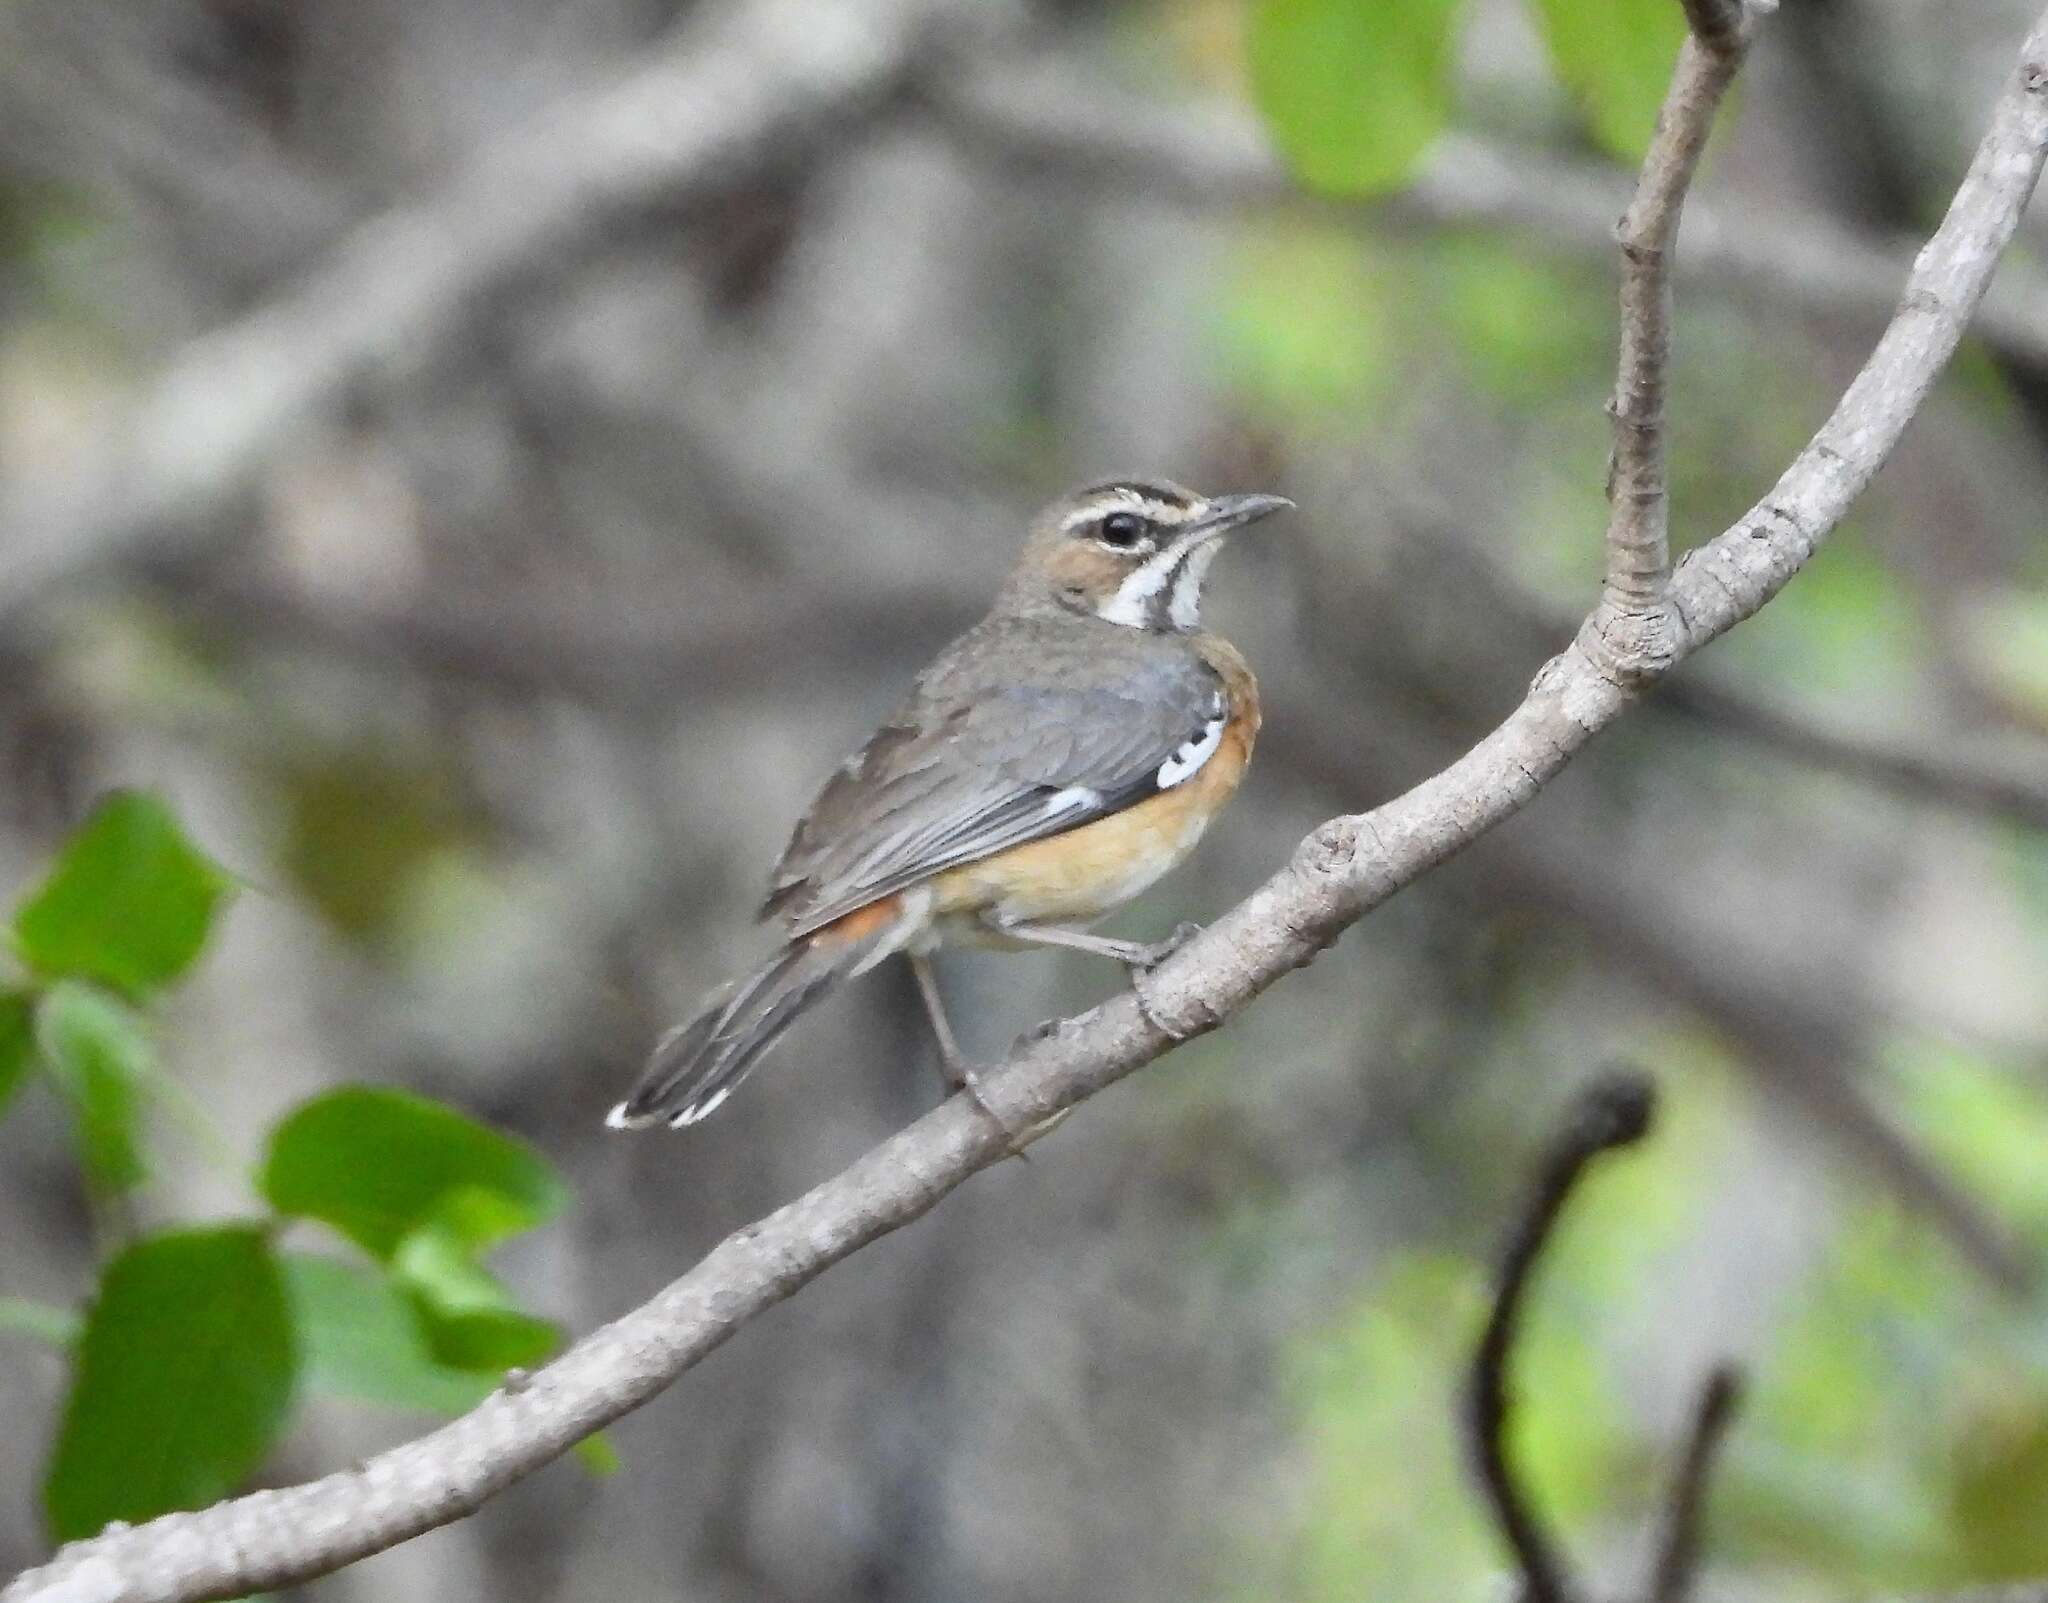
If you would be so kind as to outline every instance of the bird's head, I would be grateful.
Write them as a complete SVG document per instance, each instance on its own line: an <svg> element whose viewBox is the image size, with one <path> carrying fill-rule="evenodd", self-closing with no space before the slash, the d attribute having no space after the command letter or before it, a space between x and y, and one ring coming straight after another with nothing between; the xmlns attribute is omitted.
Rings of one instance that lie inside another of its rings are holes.
<svg viewBox="0 0 2048 1603"><path fill-rule="evenodd" d="M1202 586L1210 563L1228 532L1292 506L1288 499L1267 493L1204 497L1169 482L1119 479L1091 485L1055 501L1035 519L1022 555L998 602L999 611L1038 612L1055 609L1088 615L1137 630L1186 633L1198 628Z"/></svg>

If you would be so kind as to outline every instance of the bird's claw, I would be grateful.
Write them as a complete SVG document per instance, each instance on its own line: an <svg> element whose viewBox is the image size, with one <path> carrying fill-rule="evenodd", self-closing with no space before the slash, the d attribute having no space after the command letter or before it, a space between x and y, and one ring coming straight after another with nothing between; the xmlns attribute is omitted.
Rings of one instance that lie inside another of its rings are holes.
<svg viewBox="0 0 2048 1603"><path fill-rule="evenodd" d="M1182 921L1162 940L1135 947L1125 964L1135 977L1147 974L1174 955L1202 932L1202 925L1189 921Z"/></svg>
<svg viewBox="0 0 2048 1603"><path fill-rule="evenodd" d="M1149 977L1155 969L1201 933L1201 925L1183 921L1165 938L1142 948L1127 961L1131 987L1141 1015L1155 1029L1176 1043L1188 1039L1188 1033L1171 1025L1149 995Z"/></svg>
<svg viewBox="0 0 2048 1603"><path fill-rule="evenodd" d="M990 1104L983 1092L979 1067L963 1057L948 1057L941 1066L947 1083L955 1093L965 1093L983 1117L996 1127L1010 1147L1010 1155L1029 1165L1029 1159L1025 1149L1064 1121L1071 1109L1064 1109L1047 1119L1019 1130Z"/></svg>

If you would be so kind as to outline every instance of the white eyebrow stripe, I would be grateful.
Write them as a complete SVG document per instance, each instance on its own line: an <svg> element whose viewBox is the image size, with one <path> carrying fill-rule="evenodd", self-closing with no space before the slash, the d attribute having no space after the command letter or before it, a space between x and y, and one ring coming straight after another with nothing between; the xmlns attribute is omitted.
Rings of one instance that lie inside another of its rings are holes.
<svg viewBox="0 0 2048 1603"><path fill-rule="evenodd" d="M1186 521L1194 515L1195 508L1157 500L1128 487L1118 487L1100 493L1068 514L1061 522L1062 532L1069 532L1112 511L1133 509L1163 527L1170 529Z"/></svg>
<svg viewBox="0 0 2048 1603"><path fill-rule="evenodd" d="M1155 779L1160 790L1170 789L1188 779L1202 768L1219 747L1227 719L1218 717L1208 721L1200 735L1184 743L1159 768Z"/></svg>

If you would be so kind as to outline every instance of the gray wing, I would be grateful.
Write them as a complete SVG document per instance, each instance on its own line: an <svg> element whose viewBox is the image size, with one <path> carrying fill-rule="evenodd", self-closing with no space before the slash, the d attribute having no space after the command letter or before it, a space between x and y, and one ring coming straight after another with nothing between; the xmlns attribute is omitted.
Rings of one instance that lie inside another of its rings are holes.
<svg viewBox="0 0 2048 1603"><path fill-rule="evenodd" d="M832 776L797 830L773 876L764 915L780 915L794 938L942 870L1065 831L1133 804L1162 788L1162 768L1196 750L1227 710L1221 681L1189 652L1170 666L1152 662L1127 685L1031 684L983 690L963 686L947 697L922 692Z"/></svg>

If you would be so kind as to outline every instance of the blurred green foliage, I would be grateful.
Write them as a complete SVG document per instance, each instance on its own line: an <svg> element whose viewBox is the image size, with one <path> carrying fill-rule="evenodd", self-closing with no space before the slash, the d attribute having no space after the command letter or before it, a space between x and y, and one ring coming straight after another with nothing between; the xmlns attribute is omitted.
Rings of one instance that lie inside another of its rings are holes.
<svg viewBox="0 0 2048 1603"><path fill-rule="evenodd" d="M1212 325L1218 360L1249 401L1292 430L1326 432L1364 410L1373 410L1397 370L1398 336L1388 317L1397 299L1381 257L1349 235L1325 227L1266 229L1240 246Z"/></svg>
<svg viewBox="0 0 2048 1603"><path fill-rule="evenodd" d="M2024 716L2048 727L2048 594L2005 591L1981 596L1968 608L1958 635L1987 686Z"/></svg>
<svg viewBox="0 0 2048 1603"><path fill-rule="evenodd" d="M2048 1296L2003 1302L1920 1221L1844 1183L1815 1222L1811 1259L1774 1288L1746 1338L1752 1383L1715 1487L1709 1541L1715 1560L1751 1567L1788 1600L1991 1584L2048 1572ZM1515 487L1513 528L1475 531L1531 592L1569 614L1598 584L1614 320L1612 273L1549 261L1523 241L1309 225L1262 228L1242 249L1216 320L1219 366L1250 407L1281 428L1347 438L1369 428L1375 455L1425 460L1445 396L1435 367L1449 348L1462 364L1459 424L1513 451L1495 470ZM1260 1596L1351 1600L1489 1596L1508 1561L1472 1486L1457 1412L1464 1365L1482 1324L1490 1270L1474 1241L1397 1250L1362 1296L1289 1348L1282 1367L1306 1474L1288 1531L1249 1560ZM1592 1552L1642 1529L1669 1468L1683 1399L1645 1397L1629 1337L1673 1316L1647 1301L1692 1241L1709 1254L1730 1155L1762 1115L1735 1092L1717 1046L1687 1038L1668 1043L1666 1113L1650 1148L1610 1163L1586 1186L1541 1272L1517 1368L1516 1450L1553 1521ZM1442 39L1404 45L1408 27L1440 11L1394 3L1386 7L1266 7L1254 13L1254 86L1276 140L1305 181L1335 189L1390 189L1409 177L1447 118ZM1776 699L1913 708L1935 701L1936 643L1920 580L1889 560L1897 508L1871 499L1778 599L1716 651L1722 673L1767 684ZM1788 356L1781 330L1696 298L1680 326L1672 450L1676 541L1718 531L1773 480L1834 398L1819 364ZM1892 1094L1921 1143L2048 1260L2048 1101L2023 1076L1966 1052L1894 1043ZM1684 30L1671 0L1528 0L1553 64L1591 138L1620 159L1641 154ZM2026 721L2048 722L2048 609L2037 595L1987 589L1954 620L1950 638L1980 686ZM1403 51L1373 78L1414 85L1349 120L1322 111L1364 51ZM2011 883L2034 933L2048 932L2048 851L2030 836L2014 841ZM1944 388L1985 423L2010 425L2011 392L1982 361ZM1262 31L1288 28L1328 57L1300 71ZM1230 1244L1257 1237L1266 1222L1233 1215ZM1491 437L1473 395L1500 403L1502 427ZM1493 1129L1484 1168L1500 1163Z"/></svg>
<svg viewBox="0 0 2048 1603"><path fill-rule="evenodd" d="M1246 47L1252 95L1282 152L1305 184L1334 193L1358 195L1391 191L1409 180L1434 140L1450 122L1455 102L1454 75L1463 9L1457 0L1254 0ZM1615 157L1635 161L1646 149L1686 26L1676 0L1529 0L1558 78L1590 138Z"/></svg>
<svg viewBox="0 0 2048 1603"><path fill-rule="evenodd" d="M1708 1537L1714 1561L1771 1575L1774 1595L1797 1599L1989 1584L2048 1571L2048 1295L2034 1294L2023 1307L2002 1301L1925 1226L1867 1195L1844 1195L1806 1273L1774 1291L1746 1354L1753 1380L1714 1486ZM1514 1369L1514 1449L1541 1506L1561 1534L1591 1552L1651 1518L1677 1443L1654 1434L1682 1412L1642 1393L1629 1338L1672 1317L1650 1300L1671 1259L1719 1227L1726 1175L1756 1113L1708 1063L1712 1047L1674 1043L1685 1073L1668 1076L1659 1133L1636 1155L1610 1160L1585 1183L1540 1269ZM1471 1483L1457 1403L1483 1320L1491 1272L1483 1258L1425 1245L1396 1255L1354 1305L1289 1351L1288 1388L1312 1476L1285 1559L1290 1597L1347 1600L1482 1596L1508 1563ZM1996 1067L1955 1050L1902 1052L1894 1080L1915 1132L2048 1258L2048 1097Z"/></svg>
<svg viewBox="0 0 2048 1603"><path fill-rule="evenodd" d="M425 761L412 762L376 749L308 753L283 767L276 777L286 826L280 861L297 888L342 933L374 947L389 944L400 932L408 905L422 879L438 863L475 845L476 823L456 798L448 774Z"/></svg>
<svg viewBox="0 0 2048 1603"><path fill-rule="evenodd" d="M1278 143L1302 178L1313 186L1340 193L1370 193L1395 188L1404 181L1451 116L1456 0L1257 0L1252 15L1247 51L1252 92Z"/></svg>
<svg viewBox="0 0 2048 1603"><path fill-rule="evenodd" d="M1639 160L1647 146L1686 28L1683 10L1674 0L1532 0L1543 36L1556 70L1592 136L1611 154L1628 161Z"/></svg>
<svg viewBox="0 0 2048 1603"><path fill-rule="evenodd" d="M562 1183L530 1147L423 1097L347 1086L304 1103L274 1129L257 1187L270 1213L251 1222L136 1234L124 1209L103 1220L115 1244L82 1316L15 1298L0 1301L0 1327L68 1350L72 1377L43 1487L47 1525L58 1541L90 1534L112 1519L134 1520L211 1501L233 1490L264 1463L306 1389L393 1407L456 1412L487 1396L512 1366L541 1361L561 1344L557 1327L520 1309L482 1262L489 1249L556 1216L567 1199ZM0 990L0 1108L37 1071L69 1102L88 1191L103 1202L146 1182L150 1092L167 1088L142 1005L186 973L201 952L233 882L188 839L161 800L133 792L108 797L64 845L45 879L23 899L8 936L24 973ZM367 1263L279 1249L277 1235L296 1219L329 1227L370 1257ZM585 1462L607 1468L609 1448L587 1443Z"/></svg>

